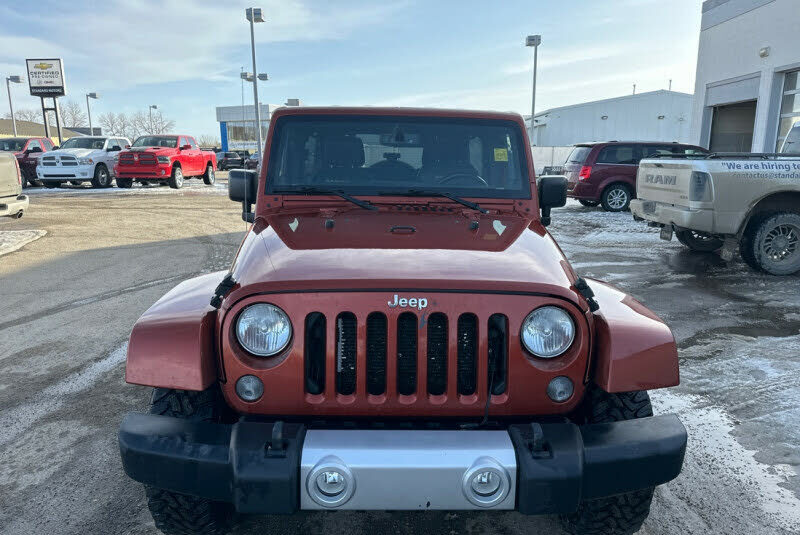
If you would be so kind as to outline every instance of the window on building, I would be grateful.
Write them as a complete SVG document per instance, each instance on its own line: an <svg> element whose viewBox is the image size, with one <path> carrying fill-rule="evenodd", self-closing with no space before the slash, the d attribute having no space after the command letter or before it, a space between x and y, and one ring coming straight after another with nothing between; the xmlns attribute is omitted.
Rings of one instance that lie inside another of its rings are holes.
<svg viewBox="0 0 800 535"><path fill-rule="evenodd" d="M776 147L776 151L783 152L800 152L800 147L785 148L786 141L792 142L796 134L790 135L795 125L800 124L800 71L794 71L786 74L784 83L779 125L778 137Z"/></svg>

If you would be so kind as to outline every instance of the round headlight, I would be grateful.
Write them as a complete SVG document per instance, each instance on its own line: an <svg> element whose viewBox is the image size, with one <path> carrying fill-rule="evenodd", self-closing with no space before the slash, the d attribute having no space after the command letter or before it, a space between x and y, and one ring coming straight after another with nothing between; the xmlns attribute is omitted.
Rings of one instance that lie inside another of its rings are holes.
<svg viewBox="0 0 800 535"><path fill-rule="evenodd" d="M258 356L272 356L282 351L289 343L292 333L291 323L288 316L279 308L271 304L259 303L245 308L239 316L236 326L236 333L239 343L249 352Z"/></svg>
<svg viewBox="0 0 800 535"><path fill-rule="evenodd" d="M524 345L533 355L543 358L552 358L563 354L571 345L575 336L575 326L569 314L562 309L554 306L546 306L535 310L528 315L522 325L521 338Z"/></svg>

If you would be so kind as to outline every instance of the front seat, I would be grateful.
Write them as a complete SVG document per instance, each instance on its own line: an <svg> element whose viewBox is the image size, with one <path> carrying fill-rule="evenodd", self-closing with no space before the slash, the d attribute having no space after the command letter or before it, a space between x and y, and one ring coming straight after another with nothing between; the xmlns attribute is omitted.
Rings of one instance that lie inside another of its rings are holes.
<svg viewBox="0 0 800 535"><path fill-rule="evenodd" d="M361 182L362 177L361 173L355 170L361 169L365 161L365 154L362 140L355 136L336 136L323 139L322 147L322 167L317 174L316 183L324 185L335 185L343 183L356 184Z"/></svg>
<svg viewBox="0 0 800 535"><path fill-rule="evenodd" d="M476 176L480 175L469 160L469 150L466 140L436 138L425 146L422 157L422 166L419 174L421 181L430 184L437 184L443 179L454 174L462 174Z"/></svg>

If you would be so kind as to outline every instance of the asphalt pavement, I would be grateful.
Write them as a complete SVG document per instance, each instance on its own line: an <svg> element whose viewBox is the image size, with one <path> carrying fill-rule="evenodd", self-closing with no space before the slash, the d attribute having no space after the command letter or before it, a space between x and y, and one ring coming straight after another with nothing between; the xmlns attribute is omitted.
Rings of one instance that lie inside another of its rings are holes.
<svg viewBox="0 0 800 535"><path fill-rule="evenodd" d="M76 188L31 191L31 211L21 220L0 220L0 258L0 534L155 534L141 486L127 479L120 466L116 432L124 412L147 409L149 390L124 383L125 345L134 321L159 297L183 279L228 267L246 230L238 206L227 200L224 179L212 188L191 180L180 192L159 186L129 190ZM642 534L800 534L800 312L800 277L776 278L752 272L739 261L726 264L713 254L690 253L677 244L659 241L658 233L632 220L630 214L610 214L571 203L554 212L551 230L577 270L586 276L606 280L635 296L671 324L680 346L682 383L678 388L651 393L657 412L678 412L691 434L684 471L678 479L659 488ZM329 512L270 518L245 517L235 534L288 533L371 533L480 534L562 533L554 517L530 518L514 513L373 513Z"/></svg>

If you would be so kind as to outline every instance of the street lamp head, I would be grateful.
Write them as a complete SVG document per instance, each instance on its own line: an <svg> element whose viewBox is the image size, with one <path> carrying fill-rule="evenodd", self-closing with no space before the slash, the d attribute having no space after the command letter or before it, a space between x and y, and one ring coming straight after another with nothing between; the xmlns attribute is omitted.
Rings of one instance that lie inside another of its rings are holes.
<svg viewBox="0 0 800 535"><path fill-rule="evenodd" d="M243 80L248 81L252 81L253 78L253 74L250 72L241 72L240 74L240 78Z"/></svg>
<svg viewBox="0 0 800 535"><path fill-rule="evenodd" d="M151 105L150 104L149 109L158 109L158 106L156 105Z"/></svg>
<svg viewBox="0 0 800 535"><path fill-rule="evenodd" d="M540 45L541 43L541 35L529 35L526 39L526 46L531 47L531 46L535 47Z"/></svg>
<svg viewBox="0 0 800 535"><path fill-rule="evenodd" d="M266 81L269 80L268 74L266 73L259 73L258 75L258 79L262 81Z"/></svg>
<svg viewBox="0 0 800 535"><path fill-rule="evenodd" d="M99 97L100 96L96 93L94 92L90 92L92 93L88 93L87 96L88 97L92 99L98 99Z"/></svg>
<svg viewBox="0 0 800 535"><path fill-rule="evenodd" d="M261 8L257 8L246 8L246 19L251 22L256 23L261 23L266 21L263 17Z"/></svg>
<svg viewBox="0 0 800 535"><path fill-rule="evenodd" d="M20 76L10 76L6 78L6 80L12 83L22 83L22 80Z"/></svg>

